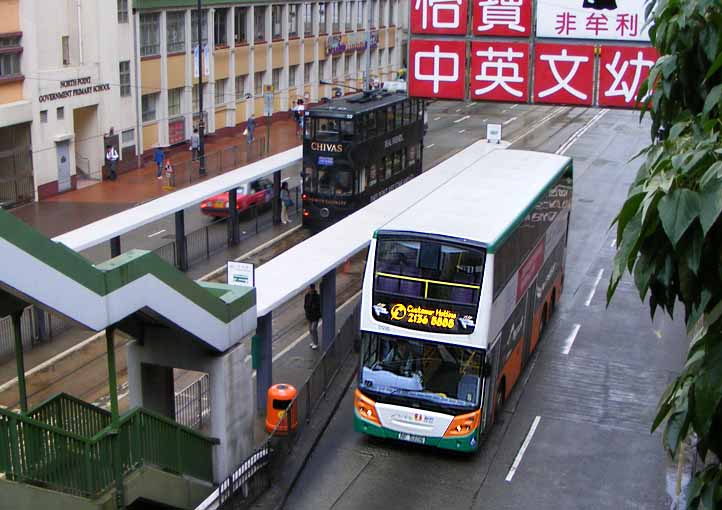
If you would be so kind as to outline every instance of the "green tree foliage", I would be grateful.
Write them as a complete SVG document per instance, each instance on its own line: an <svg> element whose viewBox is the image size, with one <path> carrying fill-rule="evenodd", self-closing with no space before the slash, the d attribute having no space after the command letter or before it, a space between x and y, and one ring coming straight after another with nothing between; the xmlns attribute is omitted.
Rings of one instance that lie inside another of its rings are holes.
<svg viewBox="0 0 722 510"><path fill-rule="evenodd" d="M671 317L676 309L683 310L691 344L684 367L662 396L652 430L664 423L663 446L675 456L683 442L693 432L697 438L697 452L707 466L695 476L690 485L687 499L688 509L722 509L722 312L722 123L722 2L718 0L657 0L650 9L651 38L660 55L640 93L640 100L652 91L647 108L652 118L652 143L639 154L643 162L626 200L616 219L618 247L607 297L610 301L625 270L631 273L642 300L648 299L652 316L659 307ZM665 128L666 135L662 141L656 137L659 127Z"/></svg>

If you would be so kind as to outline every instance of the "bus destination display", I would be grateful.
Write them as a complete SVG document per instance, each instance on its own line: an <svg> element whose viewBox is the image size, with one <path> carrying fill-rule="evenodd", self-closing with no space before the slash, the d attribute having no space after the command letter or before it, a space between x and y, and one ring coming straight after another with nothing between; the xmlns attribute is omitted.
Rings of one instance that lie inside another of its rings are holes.
<svg viewBox="0 0 722 510"><path fill-rule="evenodd" d="M373 317L379 321L411 329L443 333L469 334L473 332L475 324L475 319L474 315L443 307L431 307L421 304L407 302L403 303L393 303L379 302L373 306Z"/></svg>

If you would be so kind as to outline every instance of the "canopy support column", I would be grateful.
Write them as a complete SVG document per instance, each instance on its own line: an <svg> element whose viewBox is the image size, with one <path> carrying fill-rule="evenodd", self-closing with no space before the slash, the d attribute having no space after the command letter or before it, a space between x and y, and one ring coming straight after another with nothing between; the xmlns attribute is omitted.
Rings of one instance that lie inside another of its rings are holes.
<svg viewBox="0 0 722 510"><path fill-rule="evenodd" d="M14 334L15 346L15 352L17 369L19 400L21 412L22 414L26 414L28 410L24 362L24 354L22 342L22 334L21 325L22 311L18 312L13 312L11 315Z"/></svg>
<svg viewBox="0 0 722 510"><path fill-rule="evenodd" d="M273 175L272 205L273 207L273 224L279 224L281 221L281 208L280 199L281 177L281 171L276 171Z"/></svg>
<svg viewBox="0 0 722 510"><path fill-rule="evenodd" d="M175 213L176 260L176 264L179 270L184 271L188 270L188 261L187 246L185 234L184 211L180 210Z"/></svg>
<svg viewBox="0 0 722 510"><path fill-rule="evenodd" d="M322 315L323 326L322 329L322 345L324 350L330 346L333 342L335 337L336 329L335 321L336 317L336 270L332 269L322 277L320 288Z"/></svg>
<svg viewBox="0 0 722 510"><path fill-rule="evenodd" d="M237 188L234 188L229 191L229 219L230 217L229 226L230 230L229 237L229 245L234 246L238 244L240 240L239 215L237 207Z"/></svg>
<svg viewBox="0 0 722 510"><path fill-rule="evenodd" d="M259 338L260 346L258 352L258 360L256 377L257 397L257 408L259 412L265 409L266 398L267 392L272 383L272 311L263 316L257 318L257 335Z"/></svg>
<svg viewBox="0 0 722 510"><path fill-rule="evenodd" d="M115 328L111 326L105 329L108 370L109 394L111 413L112 441L112 460L115 483L115 494L116 508L120 510L125 508L124 484L119 437L119 413L116 370L115 349L115 345L114 338Z"/></svg>
<svg viewBox="0 0 722 510"><path fill-rule="evenodd" d="M110 244L111 258L118 257L121 253L121 251L120 236L116 236L110 239Z"/></svg>

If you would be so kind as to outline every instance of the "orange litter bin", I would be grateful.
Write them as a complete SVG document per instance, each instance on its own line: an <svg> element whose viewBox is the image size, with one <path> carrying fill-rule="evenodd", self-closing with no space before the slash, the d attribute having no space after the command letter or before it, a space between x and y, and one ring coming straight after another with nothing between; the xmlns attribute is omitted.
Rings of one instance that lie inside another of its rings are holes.
<svg viewBox="0 0 722 510"><path fill-rule="evenodd" d="M287 434L289 426L292 432L296 429L298 424L297 417L297 404L294 400L297 394L297 390L294 386L287 384L277 384L270 387L267 393L267 403L266 420L265 425L267 432L271 432L275 429L278 434ZM289 410L290 405L290 419L286 419L286 414Z"/></svg>

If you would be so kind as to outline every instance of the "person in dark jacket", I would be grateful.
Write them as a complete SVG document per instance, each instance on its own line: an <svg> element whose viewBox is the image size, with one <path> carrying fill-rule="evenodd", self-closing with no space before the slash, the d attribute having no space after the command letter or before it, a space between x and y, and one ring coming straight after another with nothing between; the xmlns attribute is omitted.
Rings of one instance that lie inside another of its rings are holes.
<svg viewBox="0 0 722 510"><path fill-rule="evenodd" d="M314 350L318 348L318 334L317 330L319 321L321 317L321 305L320 296L315 287L315 284L311 283L304 299L304 309L306 318L308 322L311 339L310 347Z"/></svg>
<svg viewBox="0 0 722 510"><path fill-rule="evenodd" d="M163 164L165 159L165 155L161 147L157 146L154 151L154 160L157 166L157 179L162 179Z"/></svg>

